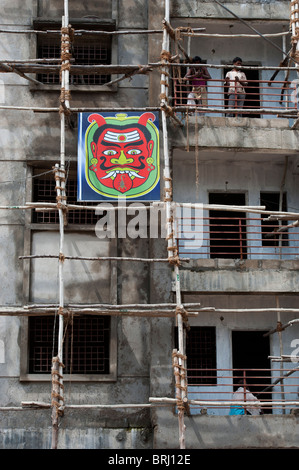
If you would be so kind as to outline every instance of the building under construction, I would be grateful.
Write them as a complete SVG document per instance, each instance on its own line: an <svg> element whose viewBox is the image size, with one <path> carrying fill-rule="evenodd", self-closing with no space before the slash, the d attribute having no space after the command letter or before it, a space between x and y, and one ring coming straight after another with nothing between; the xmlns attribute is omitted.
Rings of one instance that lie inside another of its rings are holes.
<svg viewBox="0 0 299 470"><path fill-rule="evenodd" d="M299 448L299 307L298 303L299 239L299 159L298 68L299 0L165 0L73 1L61 0L3 0L1 14L0 110L1 114L1 185L0 448L13 449L194 449ZM225 78L234 67L233 58L241 59L234 73L246 79L230 86ZM186 74L209 73L196 84ZM232 407L238 407L240 415L232 415ZM201 65L193 65L197 55ZM234 393L241 386L238 399Z"/></svg>

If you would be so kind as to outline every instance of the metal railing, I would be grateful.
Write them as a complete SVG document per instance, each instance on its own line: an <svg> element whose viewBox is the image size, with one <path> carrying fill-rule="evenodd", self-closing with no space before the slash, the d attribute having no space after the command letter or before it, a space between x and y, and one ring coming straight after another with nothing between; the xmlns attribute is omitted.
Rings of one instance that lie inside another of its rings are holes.
<svg viewBox="0 0 299 470"><path fill-rule="evenodd" d="M279 225L278 222L266 222L260 217L233 217L228 215L225 217L205 217L201 218L191 217L185 217L178 220L177 229L177 242L179 255L200 258L224 258L247 259L291 259L299 256L299 226L288 228L284 225Z"/></svg>
<svg viewBox="0 0 299 470"><path fill-rule="evenodd" d="M225 80L208 79L206 88L207 92L207 97L203 108L203 103L199 100L195 100L192 94L192 87L188 82L183 79L173 78L173 105L177 108L190 108L190 111L194 111L207 114L216 112L226 115L235 115L256 117L265 114L281 115L296 112L298 108L298 102L296 88L296 84L288 81L279 81L271 82L268 80L247 80L248 85L244 87L246 95L244 105L240 109L240 96L235 92L233 101L234 103L233 108L229 108L228 95L228 87L224 86Z"/></svg>
<svg viewBox="0 0 299 470"><path fill-rule="evenodd" d="M267 414L289 414L295 409L299 409L299 370L297 361L292 366L267 369L187 369L188 389L188 398L191 409L195 412L222 415L232 414L231 407L238 407L245 412L237 414L250 414L254 415Z"/></svg>

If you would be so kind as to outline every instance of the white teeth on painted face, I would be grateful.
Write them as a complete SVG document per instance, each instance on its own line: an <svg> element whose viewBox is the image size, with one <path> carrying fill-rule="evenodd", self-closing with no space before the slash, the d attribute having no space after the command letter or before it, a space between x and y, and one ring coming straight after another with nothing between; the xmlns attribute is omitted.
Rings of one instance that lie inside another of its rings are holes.
<svg viewBox="0 0 299 470"><path fill-rule="evenodd" d="M129 176L130 177L136 177L140 179L144 179L145 178L141 176L137 173L131 170L115 170L110 172L105 176L100 179L105 179L109 178L116 177L116 175L120 173L121 174L127 173Z"/></svg>

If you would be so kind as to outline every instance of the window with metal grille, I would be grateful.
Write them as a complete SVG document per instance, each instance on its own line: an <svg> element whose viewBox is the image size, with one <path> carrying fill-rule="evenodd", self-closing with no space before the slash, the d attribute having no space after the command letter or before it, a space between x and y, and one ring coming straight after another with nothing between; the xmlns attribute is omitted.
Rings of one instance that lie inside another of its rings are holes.
<svg viewBox="0 0 299 470"><path fill-rule="evenodd" d="M107 65L111 64L111 37L104 35L98 34L94 36L83 33L79 36L75 35L70 51L72 56L72 65ZM37 54L39 59L59 59L61 52L60 35L49 33L46 36L41 34L37 36ZM94 73L95 74L86 74L74 75L71 73L69 79L71 85L102 85L110 81L110 75ZM59 74L46 72L37 75L37 80L45 84L60 84ZM46 26L43 28L39 25L40 28L50 30L52 29L59 30L58 25ZM98 29L87 25L86 30Z"/></svg>
<svg viewBox="0 0 299 470"><path fill-rule="evenodd" d="M192 326L186 335L186 345L187 367L187 379L189 385L217 385L216 358L216 328L214 327Z"/></svg>
<svg viewBox="0 0 299 470"><path fill-rule="evenodd" d="M51 173L40 177L36 175L33 179L33 202L49 202L51 203L56 202L56 190L54 177ZM67 212L68 222L70 224L89 224L94 225L102 217L94 213L96 211L84 209L71 209ZM32 223L59 223L59 216L58 211L33 211L32 218ZM67 200L68 204L85 205L81 202L77 202L77 180L71 176L66 180L66 188ZM87 205L93 205L91 202Z"/></svg>
<svg viewBox="0 0 299 470"><path fill-rule="evenodd" d="M63 353L64 373L69 374L109 374L109 353L110 331L110 317L106 316L80 316L74 318L67 328L64 335L64 349ZM57 353L58 331L58 324L53 316L44 316L42 317L33 317L29 318L29 373L36 374L47 374L51 372L52 363L52 359Z"/></svg>

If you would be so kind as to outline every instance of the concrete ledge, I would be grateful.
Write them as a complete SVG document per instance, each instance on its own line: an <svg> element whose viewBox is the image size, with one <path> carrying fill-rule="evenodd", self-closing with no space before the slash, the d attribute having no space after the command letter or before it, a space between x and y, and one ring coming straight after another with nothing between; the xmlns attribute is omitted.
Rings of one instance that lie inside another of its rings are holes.
<svg viewBox="0 0 299 470"><path fill-rule="evenodd" d="M292 415L228 416L195 415L190 417L186 416L184 421L186 426L186 433L185 440L187 449L236 449L265 448L269 449L278 448L299 448L298 438L299 424L298 416ZM157 410L155 414L156 427L154 427L154 448L159 449L172 449L179 448L179 440L178 417L169 410Z"/></svg>
<svg viewBox="0 0 299 470"><path fill-rule="evenodd" d="M169 133L173 148L186 148L187 144L191 147L207 148L214 149L242 149L243 152L247 150L253 150L268 151L270 155L280 149L280 153L286 151L294 153L294 149L298 148L299 142L299 137L298 130L291 130L288 119L271 119L215 117L203 116L197 118L197 125L194 116L189 118L188 125L183 121L184 125L180 127L173 125L169 127Z"/></svg>
<svg viewBox="0 0 299 470"><path fill-rule="evenodd" d="M290 261L284 260L256 260L212 259L203 260L191 260L188 265L184 264L181 268L180 275L181 291L186 292L260 292L295 293L299 292L298 276L299 266L299 260L294 260ZM172 290L176 290L173 282Z"/></svg>

